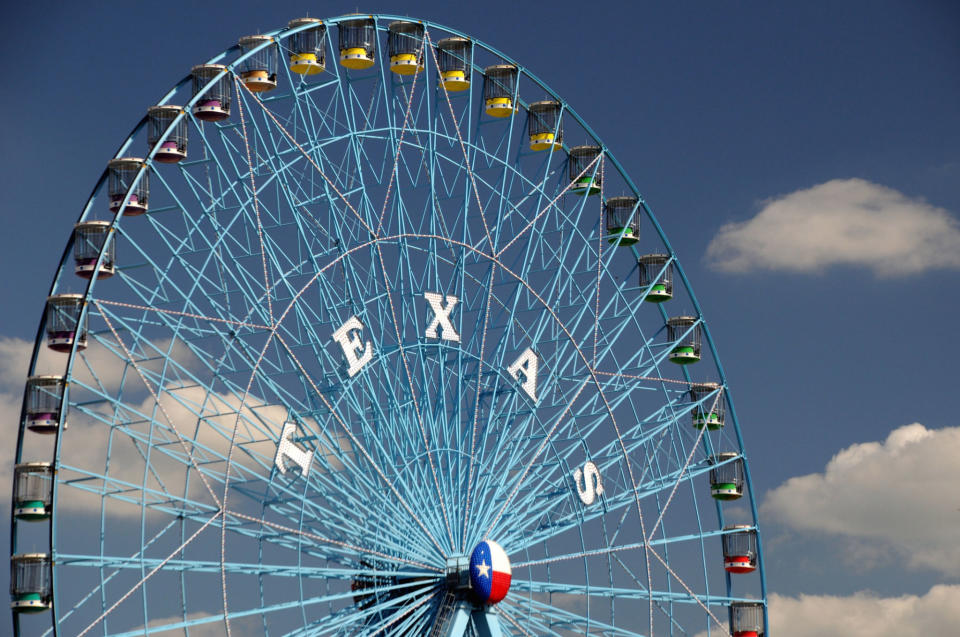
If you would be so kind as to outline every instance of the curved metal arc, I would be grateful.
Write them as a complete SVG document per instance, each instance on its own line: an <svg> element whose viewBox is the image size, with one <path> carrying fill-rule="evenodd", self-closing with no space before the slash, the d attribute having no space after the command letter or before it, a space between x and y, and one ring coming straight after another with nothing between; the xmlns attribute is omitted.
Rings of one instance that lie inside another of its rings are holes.
<svg viewBox="0 0 960 637"><path fill-rule="evenodd" d="M737 425L736 431L738 439L740 438L740 433L739 428ZM683 279L684 281L684 285L688 287L687 288L689 291L689 287L686 281L685 276ZM712 340L710 340L709 335L707 337L710 344L712 350ZM716 358L716 355L714 351L714 357L717 362L717 363L719 367L719 362ZM659 231L662 237L662 232L660 232L658 227L658 233ZM755 508L755 503L751 503L754 504L754 510ZM448 32L451 30L446 29L445 28ZM742 448L742 441L741 443L741 450ZM346 17L342 18L346 20ZM664 238L663 236L664 240L665 242L665 236ZM691 298L692 296L692 291L691 293ZM36 351L36 347L35 345L35 349ZM644 207L646 208L645 204ZM329 21L328 24L330 23ZM276 32L279 33L281 32ZM695 299L694 302L695 304ZM751 493L752 495L752 490ZM755 515L755 510L754 513Z"/></svg>

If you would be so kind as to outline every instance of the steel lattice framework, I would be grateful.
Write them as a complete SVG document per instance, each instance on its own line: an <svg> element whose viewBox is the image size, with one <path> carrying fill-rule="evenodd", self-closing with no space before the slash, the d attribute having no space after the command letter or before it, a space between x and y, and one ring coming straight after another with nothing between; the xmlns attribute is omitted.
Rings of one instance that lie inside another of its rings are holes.
<svg viewBox="0 0 960 637"><path fill-rule="evenodd" d="M140 635L150 632L260 634L550 635L729 634L728 606L766 599L761 558L755 576L725 573L721 539L735 521L756 538L756 510L735 410L700 307L657 219L619 163L568 104L519 63L464 33L420 20L419 73L392 74L386 33L397 16L353 16L324 20L326 71L309 76L289 70L293 38L315 23L274 31L251 49L230 48L206 62L224 65L233 103L228 120L203 122L194 114L214 79L194 94L189 75L158 102L182 105L154 145L145 146L146 116L122 144L115 156L145 155L116 217L108 209L108 171L96 186L79 220L109 219L117 274L78 278L69 241L49 294L82 294L82 314L69 353L48 353L49 313L41 321L29 370L66 379L52 437L28 431L29 396L25 397L16 462L50 459L54 468L49 522L13 518L11 554L41 551L52 559L51 613L13 613L17 634ZM505 548L513 569L510 593L495 608L478 605L451 581L463 573L462 559L484 538ZM370 69L338 65L338 33L357 19L371 19L378 35ZM440 79L436 43L451 36L470 40L465 91L447 91ZM484 69L495 64L516 67L506 118L486 114ZM710 496L717 463L742 468L746 506L733 508ZM277 54L276 89L254 93L242 73L252 59ZM535 151L528 106L539 99L557 103L547 142ZM612 222L603 203L613 196L633 197L639 237ZM158 163L156 152L186 123L188 156L174 166ZM568 141L598 146L595 156L571 173ZM132 216L134 191L149 178L148 213ZM697 365L674 364L685 346L696 346ZM719 414L718 426L693 426L690 415ZM653 286L673 274L671 295ZM596 191L573 192L585 178Z"/></svg>

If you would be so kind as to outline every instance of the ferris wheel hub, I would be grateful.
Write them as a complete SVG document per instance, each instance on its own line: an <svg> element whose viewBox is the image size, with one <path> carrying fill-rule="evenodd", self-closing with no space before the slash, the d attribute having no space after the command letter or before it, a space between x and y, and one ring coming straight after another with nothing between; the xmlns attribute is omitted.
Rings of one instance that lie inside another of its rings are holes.
<svg viewBox="0 0 960 637"><path fill-rule="evenodd" d="M471 554L469 565L470 584L472 589L482 602L488 604L495 604L503 600L509 590L512 574L510 561L502 547L493 540L484 540L477 545Z"/></svg>

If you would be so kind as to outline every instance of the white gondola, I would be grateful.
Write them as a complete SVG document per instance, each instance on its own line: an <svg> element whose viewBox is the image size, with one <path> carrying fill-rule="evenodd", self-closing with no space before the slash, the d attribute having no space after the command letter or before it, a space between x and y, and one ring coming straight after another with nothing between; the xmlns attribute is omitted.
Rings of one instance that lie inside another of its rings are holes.
<svg viewBox="0 0 960 637"><path fill-rule="evenodd" d="M288 29L307 27L291 36L286 40L290 50L290 70L301 75L312 75L321 73L325 71L326 36L326 28L321 20L314 18L300 18L289 21Z"/></svg>
<svg viewBox="0 0 960 637"><path fill-rule="evenodd" d="M730 607L730 632L733 637L763 637L765 630L765 605L761 602L733 602Z"/></svg>
<svg viewBox="0 0 960 637"><path fill-rule="evenodd" d="M709 472L711 495L714 499L725 501L739 499L743 495L745 483L743 461L739 454L732 452L725 452L714 455L711 459L711 463L715 465Z"/></svg>
<svg viewBox="0 0 960 637"><path fill-rule="evenodd" d="M485 111L490 116L499 118L508 117L516 110L514 102L517 83L518 70L516 66L507 64L488 66L484 71L484 89Z"/></svg>
<svg viewBox="0 0 960 637"><path fill-rule="evenodd" d="M63 377L55 375L40 375L27 378L25 393L26 400L25 413L26 427L31 431L43 434L52 434L58 431L61 418L61 408L65 385Z"/></svg>
<svg viewBox="0 0 960 637"><path fill-rule="evenodd" d="M16 613L34 613L50 610L52 602L51 561L49 554L39 553L28 553L11 556L11 575L10 579L11 601L11 608Z"/></svg>
<svg viewBox="0 0 960 637"><path fill-rule="evenodd" d="M136 157L125 157L111 160L108 164L108 184L109 210L116 215L123 209L125 216L135 216L144 214L148 211L149 188L149 175L145 168L144 159ZM142 170L142 176L136 181Z"/></svg>
<svg viewBox="0 0 960 637"><path fill-rule="evenodd" d="M450 92L457 92L464 91L470 88L471 74L472 42L466 38L458 37L448 37L437 42L437 60L440 82L445 89Z"/></svg>
<svg viewBox="0 0 960 637"><path fill-rule="evenodd" d="M692 411L692 425L699 429L705 426L709 430L716 430L724 427L725 411L725 402L722 388L716 383L695 383L691 385L690 394L691 402L695 405Z"/></svg>
<svg viewBox="0 0 960 637"><path fill-rule="evenodd" d="M177 121L183 110L180 106L172 105L157 105L148 109L148 144L150 148L157 147L153 157L155 161L163 163L177 163L187 157L187 123L186 118L182 117ZM164 141L160 141L172 125L172 128Z"/></svg>
<svg viewBox="0 0 960 637"><path fill-rule="evenodd" d="M669 360L674 363L684 365L698 362L701 357L701 326L695 316L677 316L667 320L667 339L674 344L669 355Z"/></svg>
<svg viewBox="0 0 960 637"><path fill-rule="evenodd" d="M599 163L595 163L596 158L600 155L602 149L598 146L583 145L571 148L569 152L568 174L571 184L570 191L578 195L593 195L601 192L602 174Z"/></svg>
<svg viewBox="0 0 960 637"><path fill-rule="evenodd" d="M531 103L528 108L528 126L529 146L532 151L555 150L562 150L562 126L560 121L562 108L559 102L552 100L546 100Z"/></svg>
<svg viewBox="0 0 960 637"><path fill-rule="evenodd" d="M758 550L756 530L746 525L734 525L723 528L722 547L724 562L724 567L727 572L735 574L746 574L755 571L758 566Z"/></svg>
<svg viewBox="0 0 960 637"><path fill-rule="evenodd" d="M375 23L372 18L360 18L341 22L338 26L340 55L339 56L340 64L346 68L353 70L361 70L368 69L375 64L376 46L376 34Z"/></svg>
<svg viewBox="0 0 960 637"><path fill-rule="evenodd" d="M195 103L193 107L193 115L199 120L207 122L217 122L229 118L232 92L231 88L230 77L224 65L214 64L195 65L191 72L192 76L193 96L197 97L203 91L203 93Z"/></svg>
<svg viewBox="0 0 960 637"><path fill-rule="evenodd" d="M115 253L115 243L112 239L112 223L104 221L88 221L76 224L74 228L73 253L75 264L75 272L80 278L91 279L95 274L99 280L108 278L114 274L116 266ZM104 252L102 260L99 258ZM99 268L96 264L100 261Z"/></svg>
<svg viewBox="0 0 960 637"><path fill-rule="evenodd" d="M647 254L638 257L639 286L646 291L645 301L653 303L662 303L673 298L673 264L668 254Z"/></svg>
<svg viewBox="0 0 960 637"><path fill-rule="evenodd" d="M16 465L14 473L14 517L19 520L30 521L43 521L50 518L52 501L53 471L52 464L48 462L29 462Z"/></svg>
<svg viewBox="0 0 960 637"><path fill-rule="evenodd" d="M413 75L424 70L423 53L423 45L424 27L420 22L397 21L389 23L388 32L388 53L390 60L390 71L402 75Z"/></svg>
<svg viewBox="0 0 960 637"><path fill-rule="evenodd" d="M633 245L639 241L640 233L640 209L638 197L630 196L620 196L607 199L605 203L605 210L607 237L609 243L623 247Z"/></svg>
<svg viewBox="0 0 960 637"><path fill-rule="evenodd" d="M240 38L238 42L242 55L251 54L240 63L240 78L246 88L253 92L264 92L269 91L277 87L277 48L272 37L263 35L253 35Z"/></svg>
<svg viewBox="0 0 960 637"><path fill-rule="evenodd" d="M54 351L64 353L72 351L75 341L78 351L87 348L86 316L81 324L80 319L83 308L83 296L79 294L60 294L48 297L46 309L46 330L48 347Z"/></svg>

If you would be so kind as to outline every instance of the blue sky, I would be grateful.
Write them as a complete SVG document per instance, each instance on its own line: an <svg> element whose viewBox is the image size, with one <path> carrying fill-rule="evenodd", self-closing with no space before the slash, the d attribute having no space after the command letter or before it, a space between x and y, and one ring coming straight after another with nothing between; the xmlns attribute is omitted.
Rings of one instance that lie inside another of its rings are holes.
<svg viewBox="0 0 960 637"><path fill-rule="evenodd" d="M509 53L570 102L632 175L669 237L700 300L736 400L761 509L770 592L781 595L781 634L807 635L785 618L806 616L812 605L903 619L897 604L913 595L928 621L948 620L948 607L960 605L960 563L938 530L960 525L960 498L944 486L960 478L947 450L960 451L954 396L960 347L953 331L960 295L960 4L931 1L769 4L763 2L609 3L367 3L360 10L422 17L463 30ZM319 17L353 11L354 4L293 2L161 3L102 2L93 4L19 3L5 9L0 49L8 74L0 101L4 146L0 173L6 240L2 338L32 340L50 281L73 223L108 158L143 113L198 62L233 44L237 36L273 29L305 13ZM22 379L3 369L5 395L18 392ZM887 499L874 485L891 480ZM893 522L909 515L918 530ZM848 515L850 501L863 506L855 515Z"/></svg>

